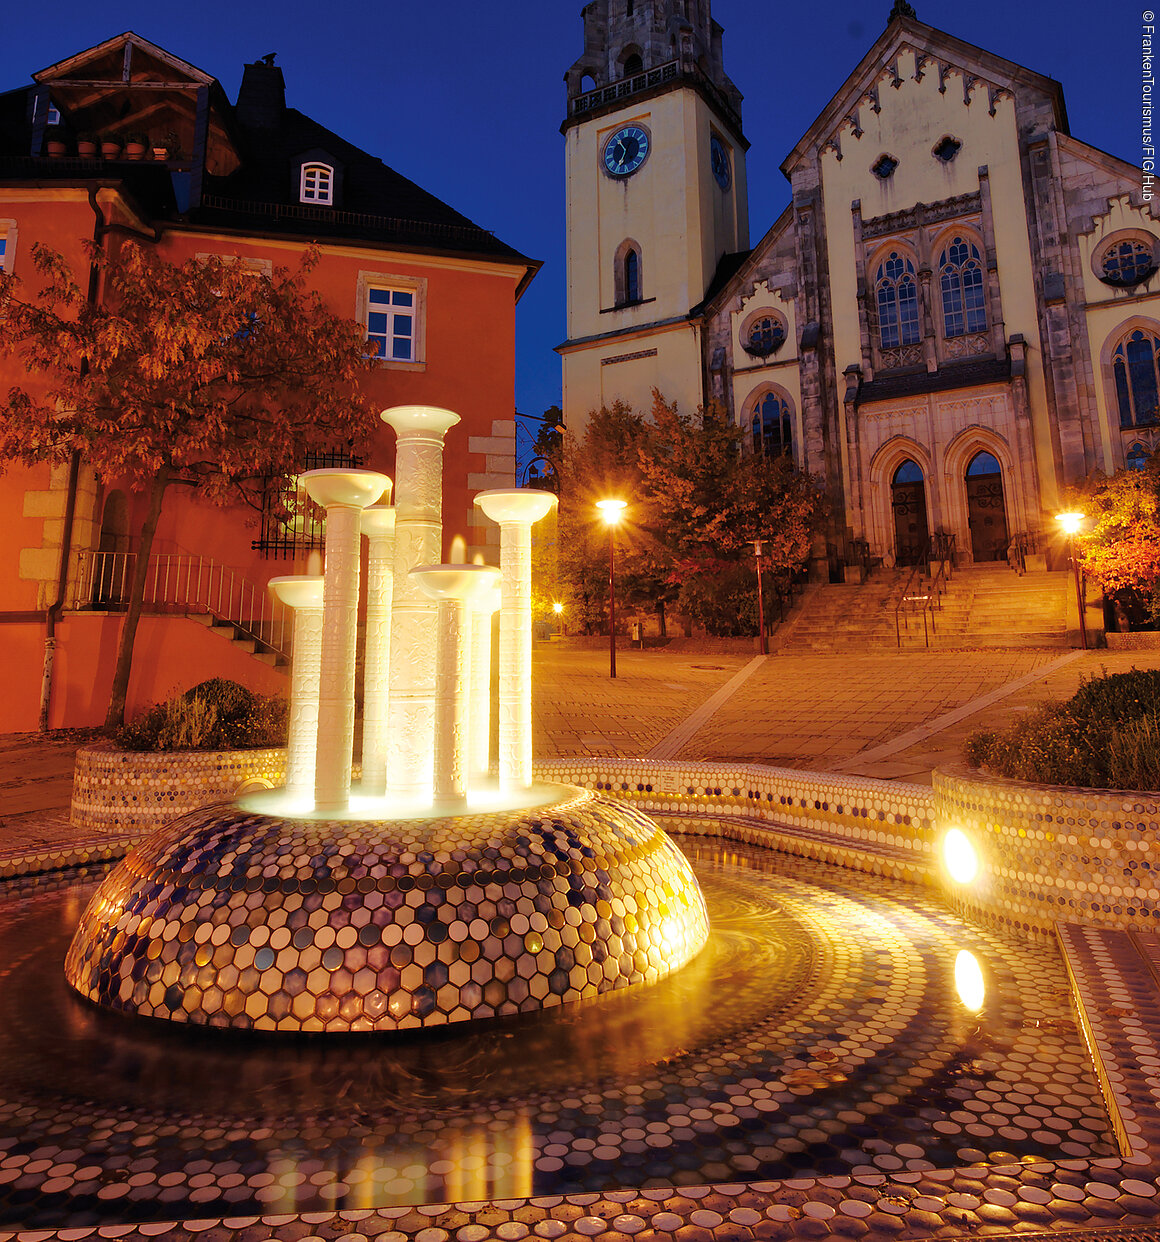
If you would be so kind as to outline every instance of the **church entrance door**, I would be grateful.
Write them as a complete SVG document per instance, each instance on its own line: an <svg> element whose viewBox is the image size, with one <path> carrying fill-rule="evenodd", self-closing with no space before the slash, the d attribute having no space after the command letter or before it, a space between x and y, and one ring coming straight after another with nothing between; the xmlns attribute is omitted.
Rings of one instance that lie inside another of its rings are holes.
<svg viewBox="0 0 1160 1242"><path fill-rule="evenodd" d="M967 467L965 478L968 508L968 521L973 559L976 563L1004 559L1009 538L1005 512L1004 490L1000 465L994 456L986 452L979 452L971 460Z"/></svg>
<svg viewBox="0 0 1160 1242"><path fill-rule="evenodd" d="M895 529L896 563L901 566L919 564L925 556L928 543L928 529L925 491L922 470L913 460L906 460L895 470L891 485L891 498Z"/></svg>

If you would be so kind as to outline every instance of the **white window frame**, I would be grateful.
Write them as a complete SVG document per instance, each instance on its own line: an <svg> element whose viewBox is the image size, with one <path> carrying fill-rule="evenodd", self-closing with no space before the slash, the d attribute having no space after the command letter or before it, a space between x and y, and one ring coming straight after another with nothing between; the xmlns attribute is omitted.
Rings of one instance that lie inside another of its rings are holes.
<svg viewBox="0 0 1160 1242"><path fill-rule="evenodd" d="M404 370L424 370L426 358L425 347L425 332L427 289L427 278L360 270L356 293L356 317L369 336L369 318L372 308L370 297L371 291L395 291L412 293L413 299L411 310L412 320L412 356L407 359L376 357L376 361L381 368ZM382 307L375 307L376 312L381 312Z"/></svg>
<svg viewBox="0 0 1160 1242"><path fill-rule="evenodd" d="M302 164L300 171L300 202L311 205L333 205L335 176L333 167L320 161L310 161Z"/></svg>

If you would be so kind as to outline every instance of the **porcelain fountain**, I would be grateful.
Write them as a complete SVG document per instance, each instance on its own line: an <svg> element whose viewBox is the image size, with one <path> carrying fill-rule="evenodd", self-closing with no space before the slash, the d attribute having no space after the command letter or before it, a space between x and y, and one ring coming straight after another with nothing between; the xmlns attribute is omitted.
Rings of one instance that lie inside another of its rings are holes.
<svg viewBox="0 0 1160 1242"><path fill-rule="evenodd" d="M531 735L530 528L556 504L549 493L521 490L485 491L475 502L501 529L501 566L440 563L442 451L456 414L431 407L404 406L382 414L398 435L395 506L374 503L390 493L391 479L372 471L311 471L305 486L327 513L325 576L276 578L270 585L295 613L286 787L193 812L150 836L107 877L82 916L65 961L66 978L79 993L107 1009L176 1022L267 1031L338 1033L426 1028L540 1010L659 980L697 955L709 934L704 899L685 856L647 815L592 791L533 781ZM368 537L362 784L352 784L361 535ZM499 611L498 764L487 764L491 625Z"/></svg>

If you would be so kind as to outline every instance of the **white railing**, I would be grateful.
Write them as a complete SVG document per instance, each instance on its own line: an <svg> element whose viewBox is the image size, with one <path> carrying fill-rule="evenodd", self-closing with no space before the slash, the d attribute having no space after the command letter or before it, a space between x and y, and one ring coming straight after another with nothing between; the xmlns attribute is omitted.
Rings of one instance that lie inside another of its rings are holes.
<svg viewBox="0 0 1160 1242"><path fill-rule="evenodd" d="M206 558L186 553L163 553L151 557L143 594L143 608L147 613L210 614L216 623L227 624L273 653L289 658L292 643L293 623L292 611L273 597L265 586L252 583L237 570ZM136 560L136 552L80 552L72 607L79 610L121 610L127 602Z"/></svg>

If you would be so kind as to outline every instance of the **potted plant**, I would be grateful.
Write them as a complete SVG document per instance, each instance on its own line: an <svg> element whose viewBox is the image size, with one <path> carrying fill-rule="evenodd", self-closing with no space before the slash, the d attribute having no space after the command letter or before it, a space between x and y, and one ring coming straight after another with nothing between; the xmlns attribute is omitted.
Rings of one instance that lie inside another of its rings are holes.
<svg viewBox="0 0 1160 1242"><path fill-rule="evenodd" d="M149 138L145 133L136 131L126 134L124 154L126 158L132 160L142 160L149 147Z"/></svg>
<svg viewBox="0 0 1160 1242"><path fill-rule="evenodd" d="M104 160L116 160L121 156L123 141L120 135L115 133L108 133L101 136L100 145L101 155Z"/></svg>
<svg viewBox="0 0 1160 1242"><path fill-rule="evenodd" d="M85 131L78 134L77 139L77 156L83 158L95 158L98 152L98 138L94 133Z"/></svg>
<svg viewBox="0 0 1160 1242"><path fill-rule="evenodd" d="M61 125L52 125L45 130L45 152L51 158L62 158L68 153L65 130Z"/></svg>

